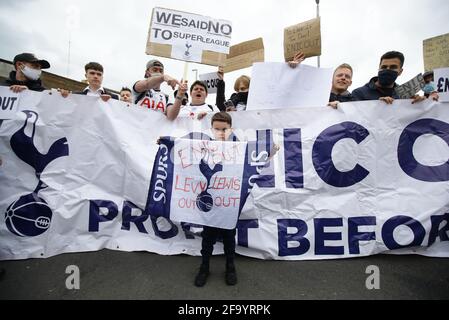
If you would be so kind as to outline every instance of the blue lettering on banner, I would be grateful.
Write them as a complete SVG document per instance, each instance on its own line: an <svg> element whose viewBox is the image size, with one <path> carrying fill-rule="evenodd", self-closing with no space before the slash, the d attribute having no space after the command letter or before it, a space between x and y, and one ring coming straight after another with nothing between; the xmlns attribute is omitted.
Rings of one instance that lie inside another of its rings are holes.
<svg viewBox="0 0 449 320"><path fill-rule="evenodd" d="M237 236L238 236L237 240L237 244L240 246L244 247L248 247L248 229L252 228L255 229L259 227L258 220L256 219L250 219L246 220L238 220L237 225Z"/></svg>
<svg viewBox="0 0 449 320"><path fill-rule="evenodd" d="M286 186L288 188L298 189L304 187L303 166L302 152L301 133L301 129L284 129L283 133L284 137L285 180Z"/></svg>
<svg viewBox="0 0 449 320"><path fill-rule="evenodd" d="M385 222L382 228L382 237L384 242L388 249L392 250L394 249L398 249L417 246L421 245L424 239L426 232L424 228L420 222L410 217L399 215L401 216L396 216L389 219ZM394 231L399 225L404 225L408 227L412 230L414 237L413 241L407 245L399 245L394 238Z"/></svg>
<svg viewBox="0 0 449 320"><path fill-rule="evenodd" d="M323 131L317 138L314 144L312 156L313 164L317 173L323 181L330 185L342 188L354 185L363 180L370 172L358 164L351 170L347 172L340 172L335 166L332 159L332 150L335 144L340 140L348 138L352 139L359 145L369 134L368 130L356 123L352 122L344 122L333 126L332 126Z"/></svg>
<svg viewBox="0 0 449 320"><path fill-rule="evenodd" d="M358 217L348 218L348 231L349 253L352 254L360 254L360 250L359 243L361 241L368 241L376 239L375 232L359 232L358 227L363 226L376 226L376 217L366 216L368 217Z"/></svg>
<svg viewBox="0 0 449 320"><path fill-rule="evenodd" d="M343 223L342 218L320 218L318 219L314 219L315 233L315 253L318 255L344 255L344 246L326 246L325 241L342 241L342 232L325 232L324 229L326 227L342 227Z"/></svg>
<svg viewBox="0 0 449 320"><path fill-rule="evenodd" d="M449 241L449 235L448 237L449 229L449 213L445 213L444 215L435 216L431 216L431 221L432 225L431 230L429 236L429 240L428 245L430 246L435 242L437 237L439 237L441 242L445 241ZM445 222L445 224L440 230L440 224L441 226L442 222Z"/></svg>
<svg viewBox="0 0 449 320"><path fill-rule="evenodd" d="M169 239L174 237L177 236L178 232L178 228L173 222L168 219L164 217L162 217L150 216L154 232L156 236L162 239ZM159 227L157 223L158 219L164 219L170 225L170 229L165 231L159 229Z"/></svg>
<svg viewBox="0 0 449 320"><path fill-rule="evenodd" d="M174 165L173 160L173 155L174 141L168 137L160 138L160 146L155 158L150 184L145 211L145 214L157 217L164 217L169 219L170 215L170 205L172 192Z"/></svg>
<svg viewBox="0 0 449 320"><path fill-rule="evenodd" d="M437 81L437 92L442 93L444 93L449 92L449 78L440 77Z"/></svg>
<svg viewBox="0 0 449 320"><path fill-rule="evenodd" d="M112 220L117 217L118 213L118 207L114 202L105 200L90 200L89 221L89 232L99 232L99 224L103 222L113 221ZM106 209L108 214L101 214L101 208Z"/></svg>
<svg viewBox="0 0 449 320"><path fill-rule="evenodd" d="M413 155L413 147L417 139L424 134L432 134L437 136L444 140L449 146L449 124L440 120L432 119L421 119L412 123L405 128L400 137L397 151L399 164L403 171L412 178L422 181L431 182L436 182L449 181L449 160L444 164L437 166L428 166L420 164Z"/></svg>
<svg viewBox="0 0 449 320"><path fill-rule="evenodd" d="M307 225L303 220L297 219L277 219L278 231L278 256L286 256L301 255L305 253L309 250L310 246L310 241L304 237L306 234L308 229ZM288 233L288 227L293 227L297 229L297 233ZM288 245L289 242L295 242L299 244L299 246L289 248Z"/></svg>
<svg viewBox="0 0 449 320"><path fill-rule="evenodd" d="M131 202L127 201L125 201L123 205L122 214L122 225L121 229L129 231L130 229L130 224L133 223L135 224L139 232L142 233L148 234L148 233L143 223L144 222L148 219L148 215L145 214L142 209L141 209L137 206ZM141 214L137 216L132 216L132 209L139 210Z"/></svg>

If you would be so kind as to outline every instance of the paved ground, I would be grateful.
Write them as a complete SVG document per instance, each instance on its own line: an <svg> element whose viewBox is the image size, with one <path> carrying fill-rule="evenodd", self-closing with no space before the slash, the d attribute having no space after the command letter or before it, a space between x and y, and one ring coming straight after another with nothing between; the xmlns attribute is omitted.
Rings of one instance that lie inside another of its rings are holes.
<svg viewBox="0 0 449 320"><path fill-rule="evenodd" d="M200 261L199 257L183 256L164 256L143 252L130 253L107 250L97 252L60 255L52 258L0 262L0 267L5 269L6 273L0 283L0 299L148 299L229 300L239 299L248 300L357 299L449 299L449 259L407 256L380 255L363 258L320 261L266 261L239 256L236 261L239 283L234 287L228 287L224 282L224 256L216 256L211 259L211 275L205 287L197 288L193 286L193 279ZM68 290L65 285L68 276L65 272L68 265L77 265L80 270L80 290ZM365 285L368 276L365 272L368 265L377 265L380 270L380 290L368 290Z"/></svg>

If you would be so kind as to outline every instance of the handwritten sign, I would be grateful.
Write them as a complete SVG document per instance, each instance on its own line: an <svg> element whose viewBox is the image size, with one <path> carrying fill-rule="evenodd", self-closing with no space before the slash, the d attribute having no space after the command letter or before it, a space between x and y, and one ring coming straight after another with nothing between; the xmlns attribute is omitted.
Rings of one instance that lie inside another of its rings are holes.
<svg viewBox="0 0 449 320"><path fill-rule="evenodd" d="M425 85L425 82L422 74L420 74L415 77L409 81L395 88L395 90L400 99L410 99L414 97Z"/></svg>
<svg viewBox="0 0 449 320"><path fill-rule="evenodd" d="M285 61L291 61L296 53L299 51L302 51L306 57L319 56L321 55L321 39L320 22L320 18L316 18L284 29L284 53Z"/></svg>
<svg viewBox="0 0 449 320"><path fill-rule="evenodd" d="M228 55L223 69L225 73L245 68L250 67L256 62L264 62L264 46L262 38L258 38L253 40L248 41L232 46Z"/></svg>
<svg viewBox="0 0 449 320"><path fill-rule="evenodd" d="M449 33L443 35L428 39L423 41L423 51L425 70L427 71L431 71L438 68L444 68L449 67Z"/></svg>
<svg viewBox="0 0 449 320"><path fill-rule="evenodd" d="M232 22L225 20L221 20L186 12L155 7L153 10L148 39L146 53L152 55L161 56L180 60L200 63L218 66L223 64L230 49L230 45L232 32Z"/></svg>

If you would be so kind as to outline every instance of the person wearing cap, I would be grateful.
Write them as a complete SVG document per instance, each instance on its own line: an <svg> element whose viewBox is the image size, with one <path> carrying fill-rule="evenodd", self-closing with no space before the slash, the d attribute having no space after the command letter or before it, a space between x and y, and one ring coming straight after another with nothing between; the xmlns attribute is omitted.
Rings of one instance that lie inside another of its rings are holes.
<svg viewBox="0 0 449 320"><path fill-rule="evenodd" d="M15 70L10 73L9 78L4 81L1 85L9 86L11 90L15 93L21 92L26 89L40 92L47 89L43 86L40 78L42 69L46 69L50 68L49 62L45 60L39 59L32 53L22 53L15 56L13 62Z"/></svg>
<svg viewBox="0 0 449 320"><path fill-rule="evenodd" d="M174 120L178 115L185 95L182 92L187 92L187 86L185 83L181 84L175 79L164 73L164 65L158 60L151 60L146 64L145 79L136 82L133 87L134 103L139 106L161 112L165 114L169 120ZM161 91L160 87L163 82L165 82L174 90L177 84L179 86L177 95L174 103L170 101L169 95L168 95Z"/></svg>
<svg viewBox="0 0 449 320"><path fill-rule="evenodd" d="M434 75L433 71L428 71L423 74L423 78L425 83L425 85L422 90L423 90L425 96L428 97L432 94L438 92L435 90Z"/></svg>

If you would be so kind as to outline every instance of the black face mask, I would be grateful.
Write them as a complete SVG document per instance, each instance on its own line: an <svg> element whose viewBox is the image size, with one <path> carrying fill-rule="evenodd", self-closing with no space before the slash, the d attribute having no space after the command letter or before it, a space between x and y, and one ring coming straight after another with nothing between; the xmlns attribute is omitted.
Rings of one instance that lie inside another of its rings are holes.
<svg viewBox="0 0 449 320"><path fill-rule="evenodd" d="M240 92L238 93L237 93L233 100L235 106L239 103L247 105L248 96L248 92Z"/></svg>
<svg viewBox="0 0 449 320"><path fill-rule="evenodd" d="M393 70L387 69L383 70L380 70L378 73L378 78L379 82L382 87L388 87L394 84L396 80L398 77L398 72Z"/></svg>

